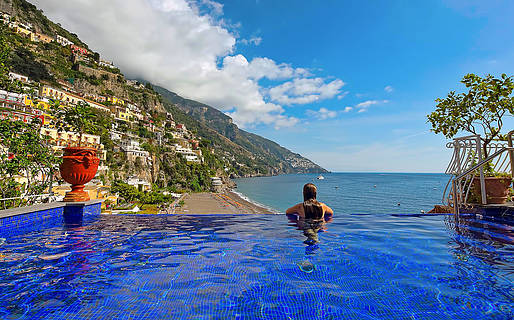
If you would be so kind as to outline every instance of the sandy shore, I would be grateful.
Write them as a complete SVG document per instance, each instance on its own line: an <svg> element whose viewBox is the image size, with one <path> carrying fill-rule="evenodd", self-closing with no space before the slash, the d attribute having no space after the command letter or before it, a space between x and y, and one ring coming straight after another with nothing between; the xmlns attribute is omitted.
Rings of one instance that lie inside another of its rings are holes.
<svg viewBox="0 0 514 320"><path fill-rule="evenodd" d="M194 193L186 195L183 199L184 203L183 207L177 207L175 211L176 214L258 214L273 214L270 210L263 208L245 200L233 192L228 191L223 193Z"/></svg>

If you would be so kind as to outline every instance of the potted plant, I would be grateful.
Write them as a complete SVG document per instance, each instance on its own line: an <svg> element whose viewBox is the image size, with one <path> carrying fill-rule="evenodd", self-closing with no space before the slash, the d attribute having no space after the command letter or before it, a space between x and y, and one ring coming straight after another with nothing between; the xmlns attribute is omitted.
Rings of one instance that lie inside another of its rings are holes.
<svg viewBox="0 0 514 320"><path fill-rule="evenodd" d="M52 106L54 120L54 124L59 132L68 131L78 134L78 141L75 143L69 143L64 150L63 160L60 166L60 172L63 179L67 182L71 184L72 191L66 193L64 201L69 202L87 201L90 200L88 193L83 190L86 183L93 179L96 174L100 160L96 154L97 150L93 147L83 146L83 135L87 133L93 134L98 132L101 129L102 123L89 105L82 101L77 104L70 106L61 106L59 102L55 102Z"/></svg>
<svg viewBox="0 0 514 320"><path fill-rule="evenodd" d="M484 159L488 157L488 144L495 139L505 140L505 136L501 133L503 125L503 116L514 115L514 99L512 95L514 88L513 78L502 73L501 78L496 78L489 74L483 78L473 74L466 74L461 82L467 87L468 92L457 94L453 90L443 99L436 99L436 110L427 116L433 132L442 134L447 138L452 138L460 132L465 132L480 136L482 144L482 153ZM512 178L510 174L493 172L488 164L483 167L487 176L485 180L488 203L503 203L507 200L508 191ZM480 186L479 179L475 178L474 189L480 196Z"/></svg>
<svg viewBox="0 0 514 320"><path fill-rule="evenodd" d="M509 197L509 191L512 180L512 178L510 174L503 172L498 172L494 171L489 163L484 164L484 178L486 193L486 199L488 204L502 204L506 202ZM481 195L481 188L479 175L475 174L473 181L470 200L471 203L480 203Z"/></svg>

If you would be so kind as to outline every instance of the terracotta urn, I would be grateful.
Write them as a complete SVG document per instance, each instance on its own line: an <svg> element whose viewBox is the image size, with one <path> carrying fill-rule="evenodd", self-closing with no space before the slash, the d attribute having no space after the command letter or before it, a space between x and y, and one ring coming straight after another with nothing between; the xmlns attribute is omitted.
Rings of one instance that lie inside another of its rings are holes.
<svg viewBox="0 0 514 320"><path fill-rule="evenodd" d="M488 204L501 204L505 203L508 197L509 193L509 188L512 181L512 177L484 177L485 181L486 197ZM480 198L481 192L480 182L480 178L476 177L473 181L473 190L476 195Z"/></svg>
<svg viewBox="0 0 514 320"><path fill-rule="evenodd" d="M70 202L89 201L90 199L88 193L83 190L85 184L93 179L96 174L100 160L96 155L96 149L92 148L76 147L68 147L64 149L63 161L60 166L60 172L63 179L67 182L71 184L72 191L66 193L64 200L66 202Z"/></svg>

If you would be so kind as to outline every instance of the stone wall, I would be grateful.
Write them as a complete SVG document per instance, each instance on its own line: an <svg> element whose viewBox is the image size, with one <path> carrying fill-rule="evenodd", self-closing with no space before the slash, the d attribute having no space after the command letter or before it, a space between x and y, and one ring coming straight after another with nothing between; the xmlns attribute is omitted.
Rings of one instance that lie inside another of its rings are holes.
<svg viewBox="0 0 514 320"><path fill-rule="evenodd" d="M116 81L119 74L112 73L102 69L96 69L85 66L79 63L78 67L78 71L82 72L89 76L93 75L97 78L101 78L103 75L107 75L109 77L109 81Z"/></svg>

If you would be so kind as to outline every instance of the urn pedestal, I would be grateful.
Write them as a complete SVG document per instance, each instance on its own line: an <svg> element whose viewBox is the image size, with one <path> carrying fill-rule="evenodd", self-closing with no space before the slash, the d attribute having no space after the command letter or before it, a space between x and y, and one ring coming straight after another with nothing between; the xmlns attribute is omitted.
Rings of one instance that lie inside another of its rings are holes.
<svg viewBox="0 0 514 320"><path fill-rule="evenodd" d="M66 193L64 200L66 202L72 202L89 201L90 199L88 193L83 190L85 184L93 179L96 174L100 160L96 155L96 149L92 148L74 147L68 147L64 149L63 161L60 166L60 172L63 179L67 182L71 184L72 191Z"/></svg>

